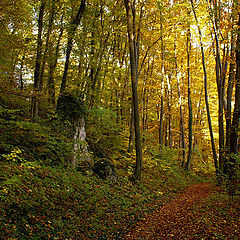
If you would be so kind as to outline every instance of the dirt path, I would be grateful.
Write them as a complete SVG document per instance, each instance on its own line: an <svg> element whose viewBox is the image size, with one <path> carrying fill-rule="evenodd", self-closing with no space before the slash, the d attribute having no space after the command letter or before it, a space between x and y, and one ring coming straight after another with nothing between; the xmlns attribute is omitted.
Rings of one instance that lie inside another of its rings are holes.
<svg viewBox="0 0 240 240"><path fill-rule="evenodd" d="M221 238L215 238L215 236L210 236L207 228L203 218L202 219L203 212L199 206L200 206L204 199L210 195L212 191L211 185L207 183L202 183L189 186L184 192L178 194L176 198L169 203L164 205L151 215L146 218L139 223L126 237L126 239L142 240L171 239L203 239L201 240L210 239L223 239Z"/></svg>

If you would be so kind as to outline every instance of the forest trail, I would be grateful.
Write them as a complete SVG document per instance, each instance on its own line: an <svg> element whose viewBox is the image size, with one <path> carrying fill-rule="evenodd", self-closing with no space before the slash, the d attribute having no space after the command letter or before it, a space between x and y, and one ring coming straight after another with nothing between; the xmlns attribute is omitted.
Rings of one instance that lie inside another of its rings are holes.
<svg viewBox="0 0 240 240"><path fill-rule="evenodd" d="M198 183L190 186L177 195L175 199L159 208L159 209L138 223L138 225L127 235L125 239L143 240L170 239L223 239L220 231L217 226L220 222L211 223L211 219L204 217L204 213L207 209L204 203L205 199L210 196L214 189L209 183ZM228 226L224 227L228 230ZM222 225L228 225L227 223ZM223 238L228 240L229 238ZM230 238L234 239L238 238Z"/></svg>

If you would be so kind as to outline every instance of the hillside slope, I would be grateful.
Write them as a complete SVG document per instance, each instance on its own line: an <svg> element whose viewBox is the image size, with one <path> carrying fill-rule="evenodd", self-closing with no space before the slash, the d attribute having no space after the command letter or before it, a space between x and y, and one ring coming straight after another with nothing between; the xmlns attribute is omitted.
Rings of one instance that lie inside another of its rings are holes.
<svg viewBox="0 0 240 240"><path fill-rule="evenodd" d="M98 239L121 239L131 226L163 204L174 194L193 182L204 180L193 173L186 172L179 167L180 163L178 159L178 150L165 148L160 159L156 150L151 152L145 152L144 159L144 165L141 184L133 185L129 179L134 165L134 155L127 153L121 144L118 150L112 150L112 156L111 161L115 162L119 179L115 182L101 179L94 174L78 171L69 164L72 154L72 140L67 138L61 124L54 115L47 112L37 123L30 122L28 114L29 103L16 97L1 96L0 117L1 145L1 173L0 200L1 204L0 237L4 239L14 238L19 239L61 239L65 238ZM99 158L93 154L96 162Z"/></svg>

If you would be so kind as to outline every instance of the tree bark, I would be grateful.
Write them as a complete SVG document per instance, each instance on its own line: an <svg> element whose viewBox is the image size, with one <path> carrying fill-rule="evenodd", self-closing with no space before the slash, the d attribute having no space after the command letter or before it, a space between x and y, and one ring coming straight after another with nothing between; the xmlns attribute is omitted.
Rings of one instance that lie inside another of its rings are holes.
<svg viewBox="0 0 240 240"><path fill-rule="evenodd" d="M225 150L227 155L230 151L230 142L231 124L231 120L232 106L231 108L232 96L233 86L234 76L235 64L233 63L235 55L234 52L233 36L231 40L231 46L230 57L231 61L229 69L228 83L227 92L227 104L226 119L226 137Z"/></svg>
<svg viewBox="0 0 240 240"><path fill-rule="evenodd" d="M234 80L235 62L234 64L235 54L235 41L236 33L235 35L234 30L233 27L231 31L230 56L230 63L228 80L227 95L227 106L225 115L226 121L226 139L225 148L226 156L224 170L226 171L223 173L228 174L228 168L230 153L230 137L231 133L232 113L232 96ZM233 23L236 15L232 13L231 19ZM234 5L233 4L232 9L234 9Z"/></svg>
<svg viewBox="0 0 240 240"><path fill-rule="evenodd" d="M185 164L186 154L186 148L185 144L184 127L183 116L182 105L182 101L180 87L180 81L179 77L177 61L176 48L176 37L175 40L174 45L175 61L175 65L177 81L177 86L178 98L179 108L180 126L180 135L179 139L180 143L179 146L182 150L182 160L181 165L183 168Z"/></svg>
<svg viewBox="0 0 240 240"><path fill-rule="evenodd" d="M68 34L68 38L67 47L65 64L63 76L60 90L60 94L61 94L65 91L67 83L67 78L69 65L70 57L73 45L73 41L75 33L80 22L83 12L84 12L86 0L81 0L81 4L80 5L77 13L75 17L72 21L70 25L70 28Z"/></svg>
<svg viewBox="0 0 240 240"><path fill-rule="evenodd" d="M214 19L212 20L212 24L214 33L215 41L215 45L216 53L215 51L216 71L216 76L218 95L218 117L219 137L219 169L220 173L222 173L224 169L224 118L224 112L223 114L224 106L224 88L223 73L221 60L219 43L218 34L218 19L219 19L217 11L218 6L217 5L217 0L214 5Z"/></svg>
<svg viewBox="0 0 240 240"><path fill-rule="evenodd" d="M212 126L210 111L209 106L208 98L207 79L207 75L205 63L205 59L203 46L202 41L202 35L200 27L198 21L195 9L193 2L193 0L190 0L191 2L193 12L196 23L198 28L200 44L201 46L202 62L204 73L204 83L205 99L207 114L209 129L211 140L211 144L212 148L213 158L216 172L217 176L218 174L219 169L217 156L216 152L215 143Z"/></svg>
<svg viewBox="0 0 240 240"><path fill-rule="evenodd" d="M229 165L228 169L229 179L232 180L235 178L236 174L236 156L238 152L238 138L240 114L240 32L239 34L240 26L240 13L238 13L238 19L239 17L238 24L237 42L236 45L236 68L235 83L236 81L235 90L235 103L232 121L231 131L230 138L230 148L231 156L229 162L228 166Z"/></svg>
<svg viewBox="0 0 240 240"><path fill-rule="evenodd" d="M160 112L159 127L159 143L160 157L163 147L163 116L164 100L163 96L164 88L164 51L163 36L163 32L162 15L162 11L160 11L160 19L161 23L160 27L161 33L160 39L161 43L161 62L162 60L161 67L161 72L162 70L161 77L161 104L160 108L161 108Z"/></svg>
<svg viewBox="0 0 240 240"><path fill-rule="evenodd" d="M138 96L137 92L138 66L138 49L136 37L135 26L136 22L135 21L135 5L134 7L135 2L131 5L129 0L124 0L125 4L127 20L128 40L129 44L130 58L131 71L132 89L132 99L133 103L134 121L135 137L136 159L136 163L133 176L133 182L137 182L141 180L142 162L142 156L141 139L140 134L139 117ZM132 9L132 14L131 12Z"/></svg>
<svg viewBox="0 0 240 240"><path fill-rule="evenodd" d="M133 148L134 132L134 116L133 103L132 105L131 112L130 127L129 138L128 149L128 153L132 153L133 152Z"/></svg>
<svg viewBox="0 0 240 240"><path fill-rule="evenodd" d="M63 23L62 25L63 20L63 16L62 15L61 22L61 26L59 36L57 42L55 53L53 58L50 62L49 71L48 88L49 99L48 97L48 99L50 104L54 104L52 105L55 106L55 90L54 75L53 77L56 67L57 67L57 63L59 54L60 42L62 37L63 31Z"/></svg>
<svg viewBox="0 0 240 240"><path fill-rule="evenodd" d="M168 103L168 144L169 148L172 148L172 110L171 106L172 98L172 91L171 87L170 78L172 76L168 76L166 77L167 81L167 87Z"/></svg>
<svg viewBox="0 0 240 240"><path fill-rule="evenodd" d="M187 32L187 67L188 85L188 106L189 114L188 129L189 133L188 138L189 139L188 154L187 160L185 168L188 170L190 169L190 165L192 158L192 153L193 137L193 133L192 129L193 119L192 107L191 94L191 86L190 79L191 81L190 72L190 60L191 42L191 38L190 25Z"/></svg>
<svg viewBox="0 0 240 240"><path fill-rule="evenodd" d="M40 79L41 58L42 54L42 38L43 22L43 18L45 6L45 4L42 0L39 12L38 25L38 29L37 48L36 61L34 75L34 92L32 97L31 108L31 115L32 121L35 121L37 116L38 116L39 105L39 101Z"/></svg>
<svg viewBox="0 0 240 240"><path fill-rule="evenodd" d="M163 100L164 102L163 97L163 90L161 90L161 98L160 109L159 124L159 149L161 153L163 146L163 106L164 108ZM161 88L163 89L163 82L162 80L162 84Z"/></svg>
<svg viewBox="0 0 240 240"><path fill-rule="evenodd" d="M55 0L53 0L52 3L52 7L50 13L48 28L46 36L46 40L45 47L44 51L43 56L41 67L39 78L39 88L41 92L43 88L43 79L45 67L46 63L47 55L49 47L49 42L50 36L52 29L55 13Z"/></svg>
<svg viewBox="0 0 240 240"><path fill-rule="evenodd" d="M19 78L20 82L20 88L22 91L24 87L23 76L23 69L25 57L25 50L24 52L21 60L20 67L20 74Z"/></svg>

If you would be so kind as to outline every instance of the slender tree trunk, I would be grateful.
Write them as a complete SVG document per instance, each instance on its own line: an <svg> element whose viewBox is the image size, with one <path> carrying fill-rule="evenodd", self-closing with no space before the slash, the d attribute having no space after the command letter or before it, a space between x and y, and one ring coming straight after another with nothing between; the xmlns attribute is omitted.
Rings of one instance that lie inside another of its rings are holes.
<svg viewBox="0 0 240 240"><path fill-rule="evenodd" d="M205 63L205 59L203 46L202 41L202 35L200 27L198 21L195 9L193 2L193 0L190 0L191 2L193 12L198 29L200 42L201 48L202 58L202 62L204 73L204 83L205 99L207 114L209 129L211 140L212 150L213 154L213 158L216 171L217 176L218 174L219 169L217 155L215 146L215 142L213 134L212 124L211 119L209 105L208 99L207 80L207 75Z"/></svg>
<svg viewBox="0 0 240 240"><path fill-rule="evenodd" d="M165 118L164 125L164 141L165 139L164 144L167 148L168 144L168 118Z"/></svg>
<svg viewBox="0 0 240 240"><path fill-rule="evenodd" d="M39 12L38 25L38 29L37 48L36 61L34 75L34 91L31 104L31 115L32 121L35 121L37 116L38 116L39 104L39 96L40 84L39 80L40 76L41 60L42 52L42 38L43 22L43 18L45 5L43 1L42 1Z"/></svg>
<svg viewBox="0 0 240 240"><path fill-rule="evenodd" d="M194 135L193 149L195 149L198 144L198 136L197 136L201 128L202 116L201 112L202 112L201 108L202 92L203 91L202 89L200 93L199 96L200 94L199 100L197 104L197 113L195 115L195 121L196 129Z"/></svg>
<svg viewBox="0 0 240 240"><path fill-rule="evenodd" d="M94 99L96 94L96 90L95 88L97 81L98 78L101 70L102 62L105 53L106 53L105 49L106 50L107 45L110 34L109 32L105 40L102 44L101 43L100 49L101 47L98 60L96 64L96 66L92 66L91 73L91 91L90 102L91 108L94 104Z"/></svg>
<svg viewBox="0 0 240 240"><path fill-rule="evenodd" d="M164 102L163 97L163 91L162 89L161 92L162 93L161 96L160 110L159 123L159 143L160 153L163 147L163 106L164 108L163 100ZM162 81L162 86L161 88L163 89L163 83Z"/></svg>
<svg viewBox="0 0 240 240"><path fill-rule="evenodd" d="M187 32L187 67L188 85L188 105L189 115L188 128L189 132L188 139L189 137L188 155L187 160L185 168L188 170L190 169L190 165L192 157L192 153L193 137L193 133L192 129L193 121L192 104L191 97L191 85L190 78L191 80L190 73L190 60L191 42L191 38L190 25Z"/></svg>
<svg viewBox="0 0 240 240"><path fill-rule="evenodd" d="M75 33L80 22L83 12L84 12L86 0L81 0L81 3L79 8L77 14L70 25L70 28L68 34L68 38L67 47L65 64L63 76L60 90L60 94L61 94L65 91L67 82L67 78L69 65L70 57L73 45L73 41Z"/></svg>
<svg viewBox="0 0 240 240"><path fill-rule="evenodd" d="M52 60L50 61L49 72L48 86L49 102L51 105L52 103L54 107L55 105L55 90L54 75L53 77L56 67L57 67L57 63L59 54L60 43L63 33L63 23L62 25L63 20L63 16L62 15L61 21L61 25L60 32L58 38L58 39L54 56Z"/></svg>
<svg viewBox="0 0 240 240"><path fill-rule="evenodd" d="M180 88L179 78L179 74L177 72L177 82L178 92L179 104L180 120L180 133L181 137L180 138L181 142L180 140L181 145L180 146L182 149L182 168L185 165L186 151L185 139L184 128L183 114L182 105L181 95Z"/></svg>
<svg viewBox="0 0 240 240"><path fill-rule="evenodd" d="M138 48L136 39L135 24L136 24L135 19L135 6L130 4L130 0L124 0L125 4L127 20L128 40L129 44L130 58L131 71L132 89L132 93L134 117L135 140L136 156L136 163L133 178L133 182L137 182L141 180L142 162L142 156L141 139L140 134L139 117L138 96L137 92L138 64ZM132 14L131 12L132 9Z"/></svg>
<svg viewBox="0 0 240 240"><path fill-rule="evenodd" d="M183 168L185 164L186 154L186 148L185 144L184 127L183 116L182 105L182 101L180 87L180 77L178 71L177 59L176 50L176 35L175 38L174 47L175 61L175 65L177 81L177 88L178 96L179 108L180 126L180 135L179 142L180 142L179 146L182 150L182 160L181 165Z"/></svg>
<svg viewBox="0 0 240 240"><path fill-rule="evenodd" d="M132 153L133 152L133 148L134 132L134 116L133 103L132 105L131 112L130 127L129 140L128 149L128 153Z"/></svg>
<svg viewBox="0 0 240 240"><path fill-rule="evenodd" d="M146 115L146 113L145 115L146 109L146 100L147 90L145 86L143 88L142 108L142 123L143 135L142 144L144 148L145 142L145 137L144 137L146 129L146 124L145 126L146 120L145 121ZM146 85L146 81L145 79L144 84L145 85Z"/></svg>
<svg viewBox="0 0 240 240"><path fill-rule="evenodd" d="M171 88L170 79L171 76L167 76L167 87L168 103L168 145L170 149L172 146L172 118L171 104L172 96L172 92Z"/></svg>
<svg viewBox="0 0 240 240"><path fill-rule="evenodd" d="M164 52L163 35L163 26L162 21L163 23L162 10L160 13L160 19L161 23L160 27L161 33L159 34L161 34L160 38L161 42L161 62L162 60L161 67L161 72L162 70L161 77L161 102L160 111L159 128L159 145L160 155L161 157L161 153L163 146L163 116L164 100L163 96L164 90Z"/></svg>
<svg viewBox="0 0 240 240"><path fill-rule="evenodd" d="M230 55L230 63L228 80L227 95L227 107L225 115L226 121L226 139L225 150L226 154L225 165L224 170L226 171L223 173L228 174L228 170L230 151L230 138L231 132L232 112L232 96L234 79L235 63L234 64L235 54L235 35L233 28L231 32ZM233 22L234 22L235 16L233 13L231 17L232 21ZM234 9L234 6L231 8Z"/></svg>
<svg viewBox="0 0 240 240"><path fill-rule="evenodd" d="M236 156L238 152L238 139L239 133L238 135L239 130L240 112L240 32L239 34L240 26L240 13L238 13L238 31L237 35L236 54L236 73L235 77L236 83L235 88L235 103L232 121L231 131L230 138L230 148L231 156L229 162L228 172L230 181L231 180L232 182L236 176L236 169L237 165L236 160Z"/></svg>
<svg viewBox="0 0 240 240"><path fill-rule="evenodd" d="M147 129L147 123L148 115L147 111L148 107L148 97L149 91L147 87L146 86L149 75L150 68L150 64L148 60L147 66L148 64L147 71L146 69L144 76L145 74L145 78L143 90L143 95L142 112L142 123L143 129L144 135ZM143 146L145 142L145 137L143 137Z"/></svg>
<svg viewBox="0 0 240 240"><path fill-rule="evenodd" d="M19 78L20 82L20 88L22 91L24 87L23 76L23 69L25 57L25 51L24 51L21 61L20 70L20 74Z"/></svg>
<svg viewBox="0 0 240 240"><path fill-rule="evenodd" d="M119 93L117 89L115 91L115 96L116 110L117 115L116 118L116 123L118 123L119 125L120 119L120 115L119 100Z"/></svg>
<svg viewBox="0 0 240 240"><path fill-rule="evenodd" d="M235 56L234 52L235 52L233 40L233 36L232 34L231 42L231 46L230 57L231 61L229 69L228 83L227 92L227 102L226 121L226 143L225 147L226 149L226 153L229 154L230 150L230 141L231 125L231 121L232 109L231 105L232 99L233 86L234 76L235 64L233 63Z"/></svg>
<svg viewBox="0 0 240 240"><path fill-rule="evenodd" d="M213 25L215 40L216 54L215 58L216 64L216 77L218 93L218 117L219 137L219 171L222 173L224 169L224 115L223 111L224 107L224 98L223 100L224 94L224 89L223 80L222 67L220 53L219 43L217 31L218 22L216 14L215 16L215 21L213 21Z"/></svg>
<svg viewBox="0 0 240 240"><path fill-rule="evenodd" d="M41 67L39 78L39 88L41 92L43 88L43 77L46 63L47 55L49 47L49 42L50 36L52 29L53 23L55 12L55 1L53 0L52 2L52 6L49 19L48 30L46 36L45 50L44 50L42 62Z"/></svg>

